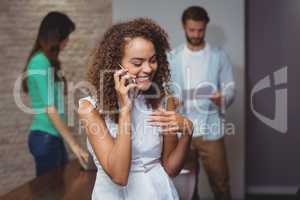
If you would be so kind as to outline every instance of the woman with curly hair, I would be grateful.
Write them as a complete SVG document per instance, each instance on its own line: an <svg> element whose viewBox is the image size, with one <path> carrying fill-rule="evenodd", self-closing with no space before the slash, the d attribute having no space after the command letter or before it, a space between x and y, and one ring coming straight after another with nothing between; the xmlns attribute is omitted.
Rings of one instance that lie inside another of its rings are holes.
<svg viewBox="0 0 300 200"><path fill-rule="evenodd" d="M92 197L93 200L103 199L148 200L170 200L179 199L175 188L170 177L176 176L182 168L185 156L187 153L191 138L193 126L191 121L176 113L176 100L169 95L169 89L166 84L170 78L170 73L166 53L169 49L169 45L165 31L155 23L148 19L141 18L127 22L114 25L105 33L99 45L96 49L88 73L89 80L95 89L94 95L79 100L79 114L87 133L88 139L88 148L94 158L95 163L98 169Z"/></svg>

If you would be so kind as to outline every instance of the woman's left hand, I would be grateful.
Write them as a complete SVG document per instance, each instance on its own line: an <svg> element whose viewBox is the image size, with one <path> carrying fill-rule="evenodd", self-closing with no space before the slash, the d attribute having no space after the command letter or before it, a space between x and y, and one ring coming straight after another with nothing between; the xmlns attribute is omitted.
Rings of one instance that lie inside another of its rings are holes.
<svg viewBox="0 0 300 200"><path fill-rule="evenodd" d="M161 133L168 133L172 132L173 133L180 132L185 135L187 134L191 137L193 130L193 124L190 120L174 111L167 111L161 108L156 111L152 112L148 120L149 125L159 127L161 128Z"/></svg>

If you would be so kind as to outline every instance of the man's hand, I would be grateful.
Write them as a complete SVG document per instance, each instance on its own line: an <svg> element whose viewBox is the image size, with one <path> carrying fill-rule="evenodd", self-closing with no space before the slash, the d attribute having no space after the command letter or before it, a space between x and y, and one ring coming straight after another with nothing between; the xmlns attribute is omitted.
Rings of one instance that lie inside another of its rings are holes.
<svg viewBox="0 0 300 200"><path fill-rule="evenodd" d="M221 93L217 91L218 92L214 92L210 98L210 100L214 103L219 107L221 107L223 102L223 98L224 98L222 94Z"/></svg>

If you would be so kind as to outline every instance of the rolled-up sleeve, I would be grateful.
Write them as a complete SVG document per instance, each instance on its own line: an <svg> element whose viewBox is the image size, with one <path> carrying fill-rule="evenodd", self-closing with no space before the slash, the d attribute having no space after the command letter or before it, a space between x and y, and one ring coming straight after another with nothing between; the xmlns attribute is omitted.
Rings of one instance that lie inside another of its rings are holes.
<svg viewBox="0 0 300 200"><path fill-rule="evenodd" d="M229 58L224 51L221 50L220 53L220 85L224 98L224 102L227 109L233 102L235 97L236 90L235 89L235 83L233 77L232 66L230 62Z"/></svg>

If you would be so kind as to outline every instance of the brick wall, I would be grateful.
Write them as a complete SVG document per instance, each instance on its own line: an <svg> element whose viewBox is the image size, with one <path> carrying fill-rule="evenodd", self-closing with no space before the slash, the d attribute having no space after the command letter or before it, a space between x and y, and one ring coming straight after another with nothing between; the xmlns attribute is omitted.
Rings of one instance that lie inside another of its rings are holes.
<svg viewBox="0 0 300 200"><path fill-rule="evenodd" d="M61 55L62 66L66 74L67 80L76 83L85 78L85 66L90 50L106 28L111 24L111 0L11 0L1 0L0 5L0 105L0 195L9 191L34 177L34 166L32 157L28 150L27 143L28 131L31 120L31 115L24 113L16 104L14 100L13 89L16 80L23 68L27 57L31 49L37 33L38 27L42 19L49 11L56 10L66 12L76 24L77 30L71 35L69 44L65 50ZM73 131L78 134L78 122L74 122ZM84 145L84 135L76 134L76 136ZM30 105L27 98L23 96L25 105Z"/></svg>

